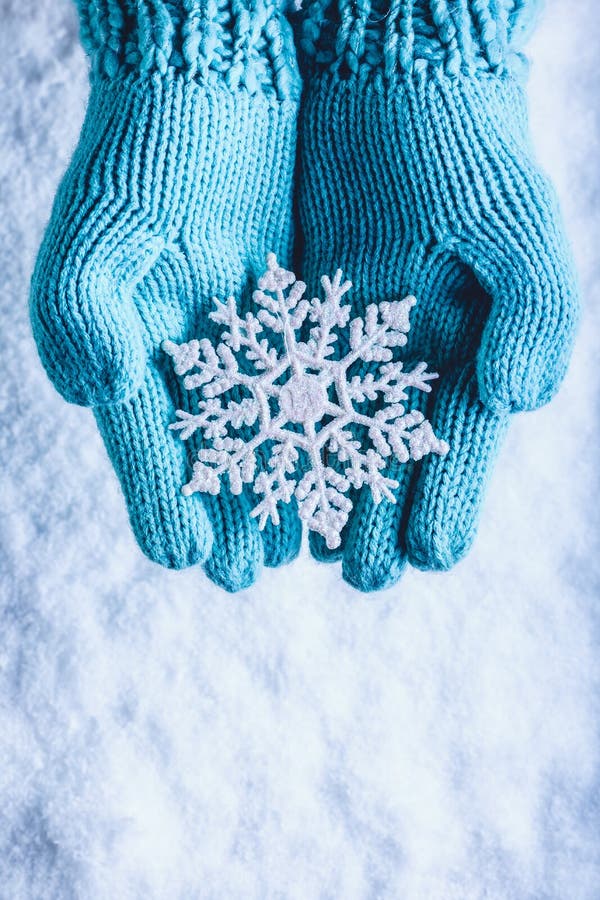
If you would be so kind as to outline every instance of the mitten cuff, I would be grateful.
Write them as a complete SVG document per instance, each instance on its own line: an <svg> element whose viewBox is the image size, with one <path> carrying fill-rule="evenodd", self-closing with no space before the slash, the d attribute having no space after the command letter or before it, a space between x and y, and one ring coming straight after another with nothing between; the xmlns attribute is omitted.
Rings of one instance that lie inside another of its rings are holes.
<svg viewBox="0 0 600 900"><path fill-rule="evenodd" d="M523 61L521 50L536 17L542 0L304 0L299 21L300 45L304 64L308 70L330 69L345 77L375 69L388 77L400 74L416 74L434 69L452 77L463 73L472 74L479 71L499 72L507 68L521 68Z"/></svg>
<svg viewBox="0 0 600 900"><path fill-rule="evenodd" d="M273 92L281 99L298 96L299 87L291 29L281 11L279 0L76 0L80 13L82 42L91 59L94 73L113 78L125 72L158 73L164 75L171 71L181 72L189 79L224 82L231 88L244 87L251 93L259 91Z"/></svg>

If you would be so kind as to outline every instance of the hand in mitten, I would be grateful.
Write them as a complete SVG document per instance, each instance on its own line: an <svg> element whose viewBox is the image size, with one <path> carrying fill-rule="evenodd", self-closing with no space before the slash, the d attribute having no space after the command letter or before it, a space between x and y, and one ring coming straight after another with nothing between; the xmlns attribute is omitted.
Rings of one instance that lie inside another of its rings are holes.
<svg viewBox="0 0 600 900"><path fill-rule="evenodd" d="M528 135L519 44L536 3L486 0L369 2L308 0L298 21L299 51L307 79L300 121L300 212L303 235L303 276L313 291L319 276L341 267L353 283L353 315L363 314L367 304L416 295L405 359L425 362L440 374L425 409L437 437L449 443L450 452L389 470L399 482L395 504L375 503L365 487L358 496L336 558L342 555L344 578L362 590L378 589L396 581L407 559L420 568L447 569L465 553L472 541L489 472L512 412L535 409L552 398L563 378L572 347L578 315L577 289L553 190L536 165ZM319 558L332 557L318 536L311 545Z"/></svg>
<svg viewBox="0 0 600 900"><path fill-rule="evenodd" d="M173 568L204 561L210 578L230 590L251 584L262 561L273 566L296 555L300 534L297 519L290 510L279 528L259 532L246 497L223 490L219 497L184 497L181 491L193 465L189 449L169 429L176 408L186 404L168 356L161 347L164 341L185 341L210 334L208 315L214 296L244 298L250 292L270 250L285 260L291 249L291 194L299 85L290 26L272 3L239 1L223 6L184 1L131 3L126 0L79 0L83 41L92 58L91 94L80 141L57 195L31 284L31 320L40 355L51 380L67 400L91 406L122 487L137 540L150 559Z"/></svg>

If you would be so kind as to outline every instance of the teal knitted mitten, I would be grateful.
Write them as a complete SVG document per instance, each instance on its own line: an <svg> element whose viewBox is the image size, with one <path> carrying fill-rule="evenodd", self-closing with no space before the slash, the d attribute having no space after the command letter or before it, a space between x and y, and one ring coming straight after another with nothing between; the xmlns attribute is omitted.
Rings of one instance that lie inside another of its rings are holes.
<svg viewBox="0 0 600 900"><path fill-rule="evenodd" d="M437 436L450 444L449 454L398 467L389 473L399 481L396 504L375 504L365 489L357 498L337 556L342 555L344 577L361 590L385 587L397 580L407 559L418 568L448 568L466 552L474 537L484 489L511 412L536 408L553 397L564 375L574 339L578 314L577 289L553 190L536 165L528 134L520 44L537 4L520 0L308 0L298 21L299 53L307 78L300 123L300 211L304 240L302 274L313 291L319 276L341 267L353 283L354 315L369 303L417 296L406 352L408 361L423 360L440 373L425 410ZM332 556L317 538L312 550L320 559Z"/></svg>
<svg viewBox="0 0 600 900"><path fill-rule="evenodd" d="M31 319L39 353L51 380L67 400L91 406L123 489L136 538L149 558L172 568L205 561L208 575L228 590L240 589L253 581L262 562L273 566L296 556L301 535L297 518L290 510L281 527L260 533L246 498L224 492L217 498L184 497L180 491L190 474L194 454L167 428L186 401L161 342L211 336L208 317L213 297L249 297L270 250L286 261L292 242L291 196L299 86L291 28L270 0L232 0L224 4L179 0L132 3L128 0L79 0L83 40L92 60L91 94L80 141L57 195L31 284Z"/></svg>

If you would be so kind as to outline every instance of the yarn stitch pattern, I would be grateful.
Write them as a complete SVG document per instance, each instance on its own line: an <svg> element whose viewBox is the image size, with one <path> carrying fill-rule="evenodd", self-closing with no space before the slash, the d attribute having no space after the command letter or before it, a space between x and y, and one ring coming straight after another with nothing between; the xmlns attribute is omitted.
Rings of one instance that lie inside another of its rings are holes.
<svg viewBox="0 0 600 900"><path fill-rule="evenodd" d="M523 45L534 24L538 3L522 0L307 0L296 20L300 64L305 83L299 130L299 208L302 231L300 272L312 293L321 274L340 266L353 282L353 315L361 314L367 305L412 294L418 297L408 347L412 360L425 359L440 375L440 387L423 406L437 436L447 442L451 451L389 472L398 481L395 504L376 504L362 488L337 550L328 549L320 536L311 536L312 553L322 560L342 559L344 579L363 591L387 587L399 578L407 561L422 569L448 569L466 553L474 538L485 489L512 412L537 408L553 398L566 372L580 316L577 283L554 192L535 160L528 132Z"/></svg>
<svg viewBox="0 0 600 900"><path fill-rule="evenodd" d="M78 0L82 40L91 60L91 92L80 140L59 189L35 267L30 294L31 322L40 357L53 384L68 401L91 407L124 493L133 530L142 550L154 561L174 569L202 562L210 578L229 591L251 585L263 564L278 565L296 556L302 531L294 510L260 534L247 497L224 490L219 497L187 498L180 493L188 471L190 451L167 430L176 410L187 402L160 346L166 338L183 342L199 335L210 337L212 297L233 294L242 309L271 249L286 263L292 251L292 186L300 83L291 28L278 6L266 0L152 0Z"/></svg>

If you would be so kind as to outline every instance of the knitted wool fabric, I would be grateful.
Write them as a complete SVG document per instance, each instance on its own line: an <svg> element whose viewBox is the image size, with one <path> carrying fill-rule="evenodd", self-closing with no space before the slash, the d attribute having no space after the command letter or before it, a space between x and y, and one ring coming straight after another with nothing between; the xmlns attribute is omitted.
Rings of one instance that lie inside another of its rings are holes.
<svg viewBox="0 0 600 900"><path fill-rule="evenodd" d="M290 26L273 4L264 1L144 0L79 0L83 42L92 59L91 94L79 144L58 192L32 280L31 319L40 355L51 380L67 400L91 406L123 489L136 538L148 557L166 566L181 567L205 560L208 576L231 591L252 583L262 562L274 566L296 555L300 538L298 519L290 511L280 527L260 534L248 500L225 491L219 498L182 497L181 488L190 476L193 453L168 428L176 409L186 402L161 344L166 338L180 342L210 334L208 315L214 297L249 298L270 250L286 261L292 242L291 194L300 83Z"/></svg>
<svg viewBox="0 0 600 900"><path fill-rule="evenodd" d="M522 0L306 0L298 23L299 57L307 77L300 122L300 212L303 234L303 275L312 290L320 273L342 268L353 283L354 315L369 303L413 294L417 297L408 344L410 361L424 360L442 376L433 386L426 411L436 433L452 448L445 458L433 456L390 473L400 481L397 505L375 505L366 491L358 498L340 550L345 580L364 590L382 588L397 580L407 559L420 568L448 568L464 554L473 540L485 485L512 411L534 409L552 398L565 372L576 330L578 303L574 274L552 188L536 166L528 137L521 42L530 27L537 4ZM318 538L311 546L319 558L331 557Z"/></svg>

